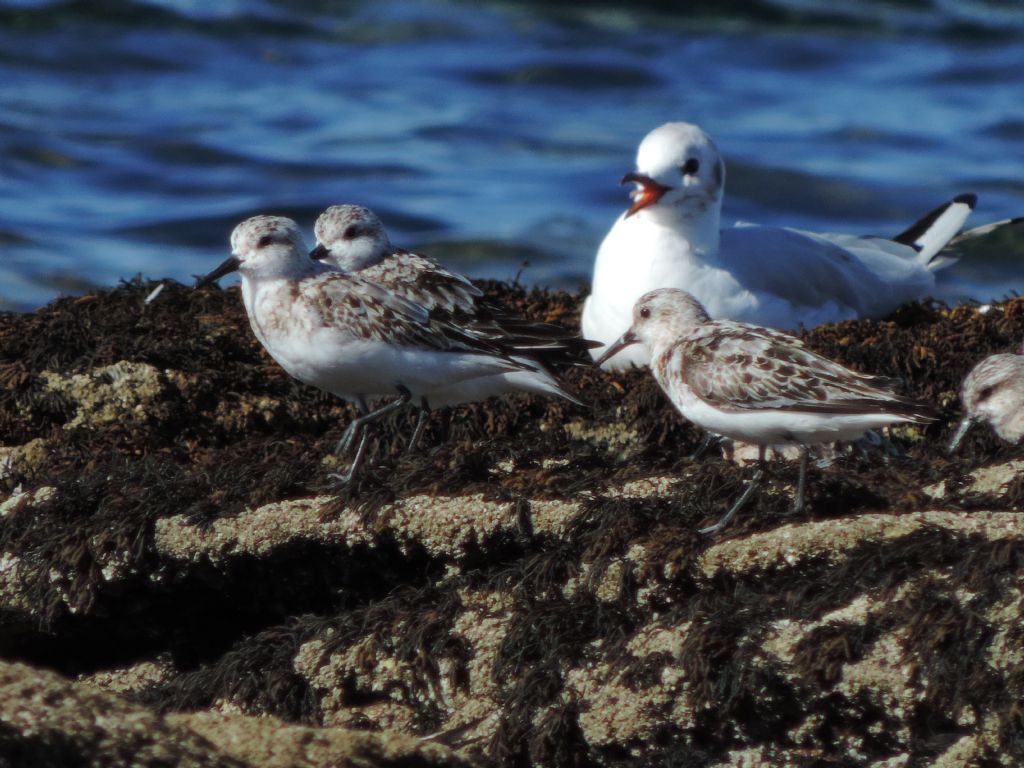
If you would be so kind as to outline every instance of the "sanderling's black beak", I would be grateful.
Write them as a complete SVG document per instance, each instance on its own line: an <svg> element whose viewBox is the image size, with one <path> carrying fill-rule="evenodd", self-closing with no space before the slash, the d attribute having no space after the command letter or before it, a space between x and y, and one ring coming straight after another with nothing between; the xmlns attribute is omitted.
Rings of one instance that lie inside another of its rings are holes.
<svg viewBox="0 0 1024 768"><path fill-rule="evenodd" d="M314 260L320 261L326 258L330 255L330 250L322 244L318 244L309 254L309 257Z"/></svg>
<svg viewBox="0 0 1024 768"><path fill-rule="evenodd" d="M595 362L595 366L600 367L608 360L623 349L634 344L639 342L639 340L631 328L628 330L601 355Z"/></svg>
<svg viewBox="0 0 1024 768"><path fill-rule="evenodd" d="M638 211L657 202L671 188L655 181L648 176L637 172L629 172L622 177L620 184L634 183L640 186L633 194L633 202L624 217L630 217Z"/></svg>
<svg viewBox="0 0 1024 768"><path fill-rule="evenodd" d="M230 256L216 268L205 276L198 277L194 287L197 288L204 287L213 283L224 276L239 269L240 261L236 256Z"/></svg>
<svg viewBox="0 0 1024 768"><path fill-rule="evenodd" d="M947 455L952 455L965 435L973 424L975 420L969 415L965 414L960 422L956 431L947 449Z"/></svg>

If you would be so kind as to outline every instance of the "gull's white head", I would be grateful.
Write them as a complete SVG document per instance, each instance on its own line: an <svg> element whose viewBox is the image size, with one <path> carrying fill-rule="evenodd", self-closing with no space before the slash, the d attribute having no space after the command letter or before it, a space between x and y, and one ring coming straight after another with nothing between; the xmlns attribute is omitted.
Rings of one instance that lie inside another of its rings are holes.
<svg viewBox="0 0 1024 768"><path fill-rule="evenodd" d="M331 206L318 217L314 229L317 245L309 255L313 258L346 271L356 271L377 263L390 253L391 247L388 237L380 220L372 211L362 206L347 204Z"/></svg>
<svg viewBox="0 0 1024 768"><path fill-rule="evenodd" d="M710 317L704 307L693 295L677 288L662 288L647 293L640 297L634 306L632 326L615 342L605 352L595 363L598 367L626 347L640 342L650 351L652 358L657 356L659 350L674 343L679 338L710 321Z"/></svg>
<svg viewBox="0 0 1024 768"><path fill-rule="evenodd" d="M1002 440L1012 443L1019 442L1024 435L1024 356L1017 354L996 354L985 358L972 369L962 384L960 395L965 413L949 446L949 452L953 451L973 423L980 421L988 422Z"/></svg>
<svg viewBox="0 0 1024 768"><path fill-rule="evenodd" d="M201 279L196 285L208 284L233 271L239 271L244 278L261 279L288 278L296 279L318 272L318 266L307 258L302 236L296 223L287 217L261 215L247 219L235 227L230 238L232 255L213 271Z"/></svg>
<svg viewBox="0 0 1024 768"><path fill-rule="evenodd" d="M725 180L725 165L713 141L698 126L683 122L669 122L651 131L640 144L637 155L637 170L623 176L622 183L632 182L638 186L633 195L633 203L626 213L627 218L641 211L657 215L688 219L710 216L717 231Z"/></svg>

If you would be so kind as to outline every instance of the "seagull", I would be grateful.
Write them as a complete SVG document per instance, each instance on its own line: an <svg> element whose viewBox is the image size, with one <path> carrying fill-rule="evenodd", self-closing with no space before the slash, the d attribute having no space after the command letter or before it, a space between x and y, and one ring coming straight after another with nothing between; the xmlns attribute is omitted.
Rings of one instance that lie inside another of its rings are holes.
<svg viewBox="0 0 1024 768"><path fill-rule="evenodd" d="M232 255L196 284L207 285L234 271L240 272L242 297L253 332L272 358L295 378L355 404L360 415L350 423L336 450L345 454L360 437L349 471L339 477L343 483L350 482L359 470L368 438L367 426L416 398L461 382L502 373L536 371L532 365L514 357L516 348L486 334L431 315L426 307L394 293L376 283L311 260L295 221L281 216L257 216L241 222L231 234ZM398 395L397 399L372 411L367 403L370 397Z"/></svg>
<svg viewBox="0 0 1024 768"><path fill-rule="evenodd" d="M882 317L903 303L928 295L935 285L935 271L954 262L956 258L939 253L956 237L976 203L976 195L964 193L930 212L894 238L832 234L743 224L720 230L720 216L726 175L724 162L712 139L695 124L671 121L651 131L639 145L635 171L626 174L621 182L636 184L632 202L607 234L596 256L591 292L581 313L583 335L607 345L629 326L631 310L638 297L655 288L672 287L688 290L715 316L788 330L861 317ZM638 346L611 360L609 369L647 365L646 352ZM1007 222L997 222L962 234L958 239L985 234ZM601 349L590 352L597 359Z"/></svg>
<svg viewBox="0 0 1024 768"><path fill-rule="evenodd" d="M1003 441L1017 444L1024 436L1024 348L1016 353L994 354L983 359L972 369L962 383L960 396L965 412L948 447L948 453L952 454L972 425L981 421L988 422Z"/></svg>
<svg viewBox="0 0 1024 768"><path fill-rule="evenodd" d="M422 393L418 420L410 446L416 445L430 409L485 399L492 396L520 391L561 397L578 405L583 405L552 375L555 368L590 363L583 351L592 346L575 334L557 325L525 320L487 298L468 278L443 266L433 259L392 245L382 223L373 211L362 206L346 204L331 206L318 217L314 229L317 245L310 254L311 258L361 278L426 309L431 315L472 327L474 332L507 347L515 360L524 364L523 369L466 380L446 382L445 387Z"/></svg>
<svg viewBox="0 0 1024 768"><path fill-rule="evenodd" d="M645 293L635 304L631 327L599 357L598 365L639 342L648 352L653 375L675 408L687 419L705 430L759 446L759 466L746 490L719 521L701 530L705 535L723 530L762 479L767 446L792 443L800 447L800 468L793 513L803 510L809 446L858 437L868 430L895 423L924 423L935 419L931 408L886 389L882 379L848 369L807 349L800 340L782 332L750 324L726 320L713 320L696 297L680 289L666 288Z"/></svg>

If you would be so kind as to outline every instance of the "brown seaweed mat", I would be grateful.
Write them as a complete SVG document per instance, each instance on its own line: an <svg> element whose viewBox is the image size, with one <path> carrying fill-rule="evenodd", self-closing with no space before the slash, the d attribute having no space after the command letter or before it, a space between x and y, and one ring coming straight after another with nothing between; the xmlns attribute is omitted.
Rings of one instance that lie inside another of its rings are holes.
<svg viewBox="0 0 1024 768"><path fill-rule="evenodd" d="M805 333L808 345L853 367L899 379L905 392L934 404L945 417L923 429L894 430L889 437L903 456L847 450L829 467L813 469L806 514L786 516L797 468L778 460L766 485L722 536L700 537L698 525L722 513L750 472L713 453L693 460L701 435L677 416L644 371L613 377L583 366L565 375L588 408L529 395L497 399L434 415L419 451L405 452L415 415L397 413L375 431L365 476L340 495L329 476L340 468L331 453L353 409L286 376L254 341L235 289L194 289L171 283L148 305L155 283L129 282L109 291L56 301L33 314L0 316L0 677L0 765L130 765L840 766L1013 765L1024 761L1024 649L1022 645L1024 456L979 427L951 459L943 451L957 416L956 389L970 366L989 352L1013 350L1024 336L1024 300L1008 300L986 312L916 303L883 321L848 322ZM575 326L580 297L488 282L486 291L531 317Z"/></svg>

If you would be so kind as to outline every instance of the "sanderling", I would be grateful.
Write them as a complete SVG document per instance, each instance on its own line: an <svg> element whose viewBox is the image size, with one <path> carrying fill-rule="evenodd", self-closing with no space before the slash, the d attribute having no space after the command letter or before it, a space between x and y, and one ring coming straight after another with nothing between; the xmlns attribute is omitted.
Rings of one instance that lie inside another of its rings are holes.
<svg viewBox="0 0 1024 768"><path fill-rule="evenodd" d="M952 454L973 423L980 421L987 421L1002 440L1012 443L1019 442L1024 435L1024 348L1017 353L1007 353L995 354L985 358L972 369L963 381L959 395L965 411L947 451Z"/></svg>
<svg viewBox="0 0 1024 768"><path fill-rule="evenodd" d="M242 279L242 296L253 331L270 355L294 378L355 403L360 414L349 426L337 449L344 454L361 434L351 466L341 480L348 482L357 472L365 450L368 424L425 393L441 390L452 383L507 372L533 369L510 355L515 351L492 339L431 316L425 308L361 277L333 269L310 259L294 220L273 216L257 216L240 223L231 234L232 256L198 282L205 285L237 269ZM368 397L397 395L398 399L371 412Z"/></svg>
<svg viewBox="0 0 1024 768"><path fill-rule="evenodd" d="M648 292L635 303L632 326L606 350L598 364L638 342L648 348L653 375L674 406L690 421L706 430L759 446L759 466L743 495L716 524L700 530L703 534L720 531L749 497L763 476L764 451L768 445L797 444L801 449L799 478L793 512L803 509L809 446L857 437L871 429L899 422L921 423L934 420L929 407L883 389L879 378L853 371L805 348L800 340L781 332L749 324L725 320L712 320L700 302L683 290L668 288Z"/></svg>
<svg viewBox="0 0 1024 768"><path fill-rule="evenodd" d="M419 418L410 446L416 444L429 409L484 399L491 396L520 391L559 396L580 404L552 375L553 368L589 362L584 350L592 346L561 326L524 320L485 298L480 290L466 277L448 269L429 257L395 247L391 244L379 218L367 208L355 205L334 205L319 216L314 229L318 245L311 251L311 257L358 276L425 308L435 317L458 324L515 352L515 357L528 368L469 380L448 382L444 388L422 393Z"/></svg>
<svg viewBox="0 0 1024 768"><path fill-rule="evenodd" d="M856 318L882 316L900 305L928 294L935 284L934 271L955 261L954 257L938 254L957 234L976 203L975 195L964 194L932 211L894 238L826 234L745 224L719 229L726 167L713 141L697 126L676 121L650 131L639 146L636 172L626 173L621 182L637 184L632 203L607 234L596 255L591 292L582 313L582 335L608 345L629 325L633 304L644 292L663 287L677 287L693 293L714 316L785 329ZM611 369L648 364L643 350L637 347L612 360ZM962 238L985 234L1007 222L998 222L963 233Z"/></svg>

